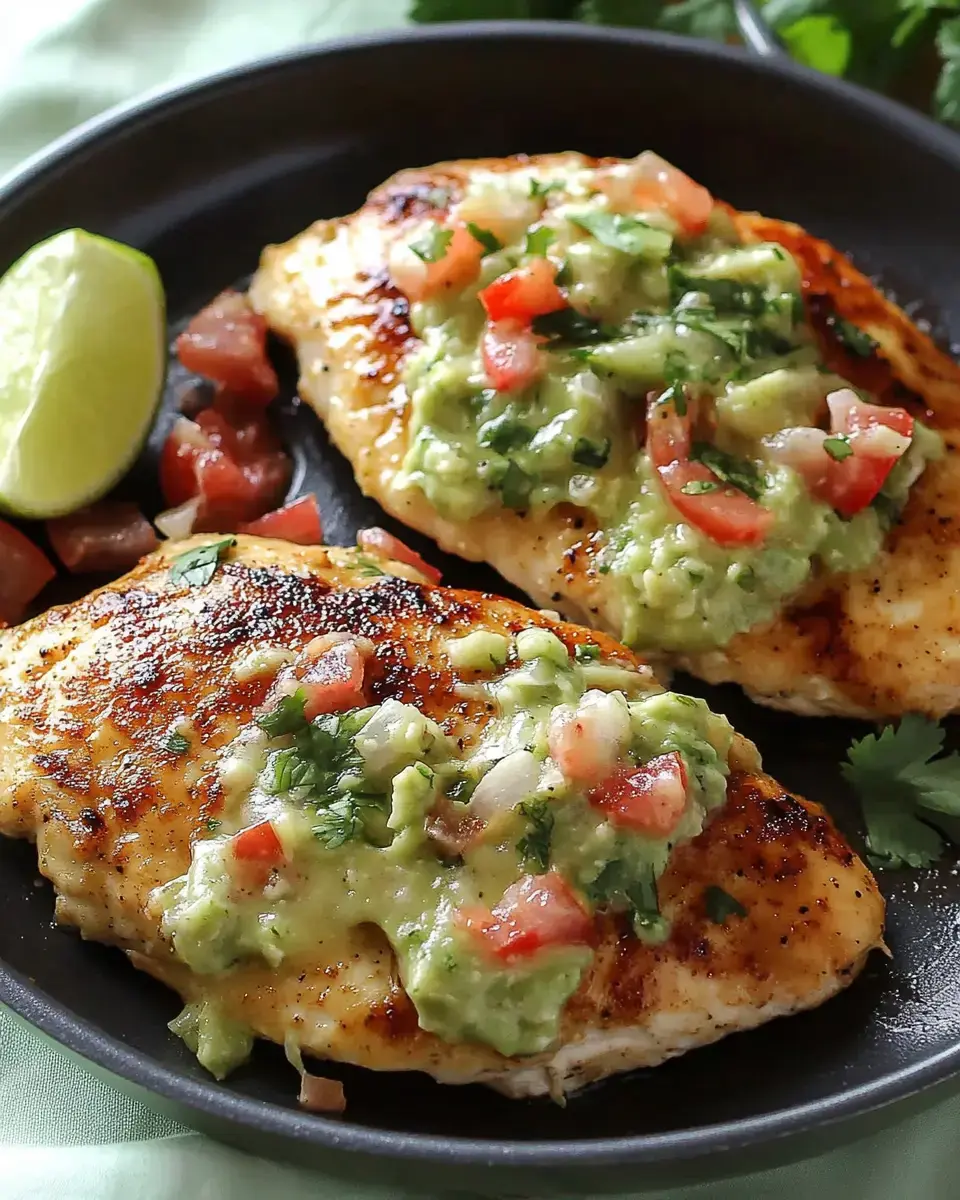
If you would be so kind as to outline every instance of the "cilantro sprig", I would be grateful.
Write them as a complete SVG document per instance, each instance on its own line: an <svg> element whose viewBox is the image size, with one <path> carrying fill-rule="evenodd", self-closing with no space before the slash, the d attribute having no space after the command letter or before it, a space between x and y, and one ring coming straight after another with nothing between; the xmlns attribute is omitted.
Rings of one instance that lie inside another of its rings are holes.
<svg viewBox="0 0 960 1200"><path fill-rule="evenodd" d="M955 840L948 818L960 817L960 753L943 754L945 731L940 725L924 717L910 714L901 719L897 727L888 726L877 735L870 734L851 744L841 771L860 799L867 830L867 846L872 858L882 865L927 867L940 858L947 840Z"/></svg>

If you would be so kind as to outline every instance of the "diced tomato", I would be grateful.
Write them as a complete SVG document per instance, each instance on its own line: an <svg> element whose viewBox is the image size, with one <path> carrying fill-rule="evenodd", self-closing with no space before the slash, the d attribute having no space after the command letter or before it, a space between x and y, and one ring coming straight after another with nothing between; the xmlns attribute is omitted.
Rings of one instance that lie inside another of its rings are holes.
<svg viewBox="0 0 960 1200"><path fill-rule="evenodd" d="M715 203L710 192L673 165L651 152L643 152L635 162L637 182L634 191L634 200L641 209L648 205L666 210L687 234L694 235L702 234L707 227Z"/></svg>
<svg viewBox="0 0 960 1200"><path fill-rule="evenodd" d="M273 870L285 865L286 859L282 844L271 822L267 820L240 832L233 838L233 853L239 867L243 882L248 885L263 888L269 880Z"/></svg>
<svg viewBox="0 0 960 1200"><path fill-rule="evenodd" d="M61 562L73 573L106 572L121 572L133 567L140 559L157 548L158 540L154 529L134 503L105 501L61 518L48 521L46 528L51 545Z"/></svg>
<svg viewBox="0 0 960 1200"><path fill-rule="evenodd" d="M587 793L590 803L608 816L613 823L656 837L667 837L674 831L685 809L687 794L687 776L683 759L676 751L656 757L641 766L622 766Z"/></svg>
<svg viewBox="0 0 960 1200"><path fill-rule="evenodd" d="M302 686L306 696L305 715L309 721L322 714L339 712L364 705L366 701L363 689L365 670L365 658L359 646L352 640L346 640L331 646L306 668L301 676Z"/></svg>
<svg viewBox="0 0 960 1200"><path fill-rule="evenodd" d="M843 389L827 397L831 420L830 436L820 429L798 428L786 429L770 438L767 443L771 457L797 470L802 476L809 491L845 517L852 517L869 505L881 490L891 470L909 446L914 427L913 419L904 409L878 406L864 402L850 389ZM849 451L842 457L827 452L828 436L844 438Z"/></svg>
<svg viewBox="0 0 960 1200"><path fill-rule="evenodd" d="M661 402L654 393L648 399L647 427L648 451L670 501L683 518L722 546L755 545L763 542L774 520L773 514L741 491L722 482L704 464L689 460L691 444L691 422L689 412L681 417L674 403Z"/></svg>
<svg viewBox="0 0 960 1200"><path fill-rule="evenodd" d="M253 311L245 295L228 289L197 314L177 340L176 349L180 361L185 368L212 380L251 403L265 406L277 395L279 388L277 376L266 354L267 327L264 318Z"/></svg>
<svg viewBox="0 0 960 1200"><path fill-rule="evenodd" d="M198 532L232 532L239 524L254 520L273 507L282 496L290 477L291 462L274 437L263 417L250 418L239 426L232 426L224 415L211 408L199 413L195 422L179 417L164 445L160 460L160 482L165 501L170 508L177 508L198 496L201 500L194 528Z"/></svg>
<svg viewBox="0 0 960 1200"><path fill-rule="evenodd" d="M460 911L457 916L457 924L468 931L490 952L502 960L527 957L548 946L588 944L593 931L592 918L575 892L561 875L553 871L539 876L526 875L508 888L492 911L476 905Z"/></svg>
<svg viewBox="0 0 960 1200"><path fill-rule="evenodd" d="M367 551L410 566L422 574L432 583L439 583L443 574L428 563L416 552L381 527L371 527L359 531L357 535L358 546Z"/></svg>
<svg viewBox="0 0 960 1200"><path fill-rule="evenodd" d="M250 535L277 539L303 545L320 545L324 539L320 511L315 495L309 494L284 507L264 515L254 522L240 525L238 532Z"/></svg>
<svg viewBox="0 0 960 1200"><path fill-rule="evenodd" d="M541 376L544 366L538 340L530 328L515 321L502 321L487 324L482 339L482 357L485 371L491 384L497 391L504 392L524 389Z"/></svg>
<svg viewBox="0 0 960 1200"><path fill-rule="evenodd" d="M56 575L56 570L44 554L22 532L0 519L0 624L12 624L21 618L27 606Z"/></svg>
<svg viewBox="0 0 960 1200"><path fill-rule="evenodd" d="M555 282L556 268L547 258L537 257L528 264L506 273L496 279L479 293L479 297L491 321L514 320L528 324L534 317L547 314L568 307L568 301Z"/></svg>

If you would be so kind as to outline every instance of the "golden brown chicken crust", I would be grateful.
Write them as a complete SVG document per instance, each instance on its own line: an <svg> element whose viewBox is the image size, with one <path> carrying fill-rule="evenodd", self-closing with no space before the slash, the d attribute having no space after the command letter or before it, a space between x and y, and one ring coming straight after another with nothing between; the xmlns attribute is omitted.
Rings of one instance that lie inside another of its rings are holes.
<svg viewBox="0 0 960 1200"><path fill-rule="evenodd" d="M802 267L806 308L828 365L886 403L904 405L935 427L946 439L947 457L928 467L880 558L865 571L812 584L772 625L739 635L722 651L675 659L711 682L736 681L762 702L803 712L887 716L915 710L938 717L960 707L960 644L955 633L960 627L960 473L955 462L960 435L960 368L838 251L792 224L730 210L744 237L778 241L794 253ZM403 361L420 344L409 326L407 301L392 285L387 267L389 248L427 214L441 220L477 166L497 171L533 163L545 169L600 162L575 153L447 163L401 172L375 190L358 214L319 223L285 245L266 248L250 297L274 330L298 349L301 393L324 420L336 445L351 461L360 487L394 516L435 539L444 549L471 560L485 560L534 599L580 621L616 633L623 628L623 605L615 584L595 569L601 539L591 515L565 504L545 514L488 513L463 525L443 519L417 490L392 487L407 451L408 399L402 383ZM863 359L848 352L832 329L834 314L854 322L874 336L881 349Z"/></svg>
<svg viewBox="0 0 960 1200"><path fill-rule="evenodd" d="M238 681L235 669L253 649L273 645L296 649L319 634L342 629L369 637L376 648L371 700L394 697L423 707L454 736L473 737L489 716L485 703L452 690L472 674L451 671L440 643L479 624L509 633L534 624L554 629L567 645L599 640L606 657L643 670L640 660L614 642L500 599L425 585L413 570L393 563L397 577L364 575L353 552L243 540L206 587L191 589L169 583L169 562L184 546L166 547L125 578L79 601L0 634L0 831L37 840L41 870L58 889L57 915L90 937L119 944L143 967L191 999L214 993L225 1012L279 1043L291 1032L305 1051L378 1069L422 1069L452 1083L481 1079L512 1094L555 1093L615 1071L657 1062L733 1031L819 1003L850 982L882 935L883 904L871 875L817 807L789 796L771 779L755 772L755 750L737 738L728 804L695 842L680 848L660 887L665 911L675 919L670 940L658 948L641 943L616 920L600 922L596 963L566 1011L560 1048L528 1060L507 1060L481 1045L449 1045L419 1030L385 938L368 926L332 941L319 936L312 955L270 968L257 961L214 977L194 975L171 954L148 896L187 869L191 845L222 806L216 760L264 699L269 679ZM715 926L705 911L704 892L719 885L743 904L748 915ZM186 754L174 754L164 744L170 728L185 718L193 722Z"/></svg>

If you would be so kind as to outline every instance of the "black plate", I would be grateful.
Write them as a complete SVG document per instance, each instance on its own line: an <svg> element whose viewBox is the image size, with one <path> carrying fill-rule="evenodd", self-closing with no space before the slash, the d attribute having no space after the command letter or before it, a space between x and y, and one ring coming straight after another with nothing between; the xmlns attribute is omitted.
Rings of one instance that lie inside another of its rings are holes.
<svg viewBox="0 0 960 1200"><path fill-rule="evenodd" d="M665 37L546 25L446 27L292 54L159 97L95 124L30 164L0 197L0 269L52 231L76 224L137 245L158 259L174 323L254 267L262 244L291 236L313 219L349 211L393 169L443 158L571 148L625 156L655 146L732 203L800 221L835 242L929 318L942 340L960 339L960 256L955 249L960 190L960 139L890 103L785 64L749 61L735 51ZM855 987L815 1012L735 1037L655 1070L608 1081L559 1108L545 1102L515 1103L478 1088L441 1088L424 1078L346 1072L350 1102L346 1118L336 1123L296 1111L294 1075L275 1048L264 1046L223 1087L214 1083L164 1025L179 1007L171 994L129 968L120 955L52 927L50 890L37 887L32 849L5 842L0 849L0 998L77 1053L192 1123L250 1149L390 1181L413 1180L431 1190L633 1190L711 1173L740 1171L822 1149L903 1113L906 1100L947 1081L960 1067L960 887L952 864L929 873L885 874L892 963L876 955ZM762 745L769 768L790 787L827 802L858 845L858 819L839 781L837 763L854 728L841 722L800 720L755 709L734 690L710 691L690 682ZM298 485L318 491L330 540L351 543L357 526L384 520L373 503L363 499L316 421L293 403L289 361L281 423L300 464ZM156 511L155 451L172 417L171 396L150 447L124 487ZM490 572L434 554L452 584L500 588Z"/></svg>

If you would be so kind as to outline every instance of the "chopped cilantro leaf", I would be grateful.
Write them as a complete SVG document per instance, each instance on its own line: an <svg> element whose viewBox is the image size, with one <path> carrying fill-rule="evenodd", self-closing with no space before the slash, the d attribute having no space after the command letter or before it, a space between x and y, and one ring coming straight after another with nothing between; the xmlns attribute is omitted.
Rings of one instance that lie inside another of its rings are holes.
<svg viewBox="0 0 960 1200"><path fill-rule="evenodd" d="M525 247L525 252L532 255L545 256L547 249L556 239L555 231L546 226L541 226L529 231L526 236Z"/></svg>
<svg viewBox="0 0 960 1200"><path fill-rule="evenodd" d="M521 448L529 444L535 431L507 411L480 426L477 439L479 446L492 449L501 454L505 454L512 450Z"/></svg>
<svg viewBox="0 0 960 1200"><path fill-rule="evenodd" d="M221 827L221 820L214 818L209 818L206 822L207 831L214 832Z"/></svg>
<svg viewBox="0 0 960 1200"><path fill-rule="evenodd" d="M484 255L488 255L496 252L503 248L503 244L490 230L484 229L472 222L468 222L466 227L471 236L478 242L484 251Z"/></svg>
<svg viewBox="0 0 960 1200"><path fill-rule="evenodd" d="M592 643L582 643L576 645L574 653L576 661L582 663L596 660L600 655L601 651L599 645Z"/></svg>
<svg viewBox="0 0 960 1200"><path fill-rule="evenodd" d="M735 916L741 918L747 916L747 909L734 897L718 886L712 885L705 889L703 900L708 919L713 923L719 925L724 925L729 917Z"/></svg>
<svg viewBox="0 0 960 1200"><path fill-rule="evenodd" d="M751 284L745 284L735 280L706 278L690 274L677 264L672 264L668 269L668 279L674 305L685 295L691 292L700 293L707 297L711 306L719 313L732 313L751 316L761 316L768 306L763 287Z"/></svg>
<svg viewBox="0 0 960 1200"><path fill-rule="evenodd" d="M386 573L374 560L364 555L357 555L355 561L357 568L359 574L364 577L371 577L384 576Z"/></svg>
<svg viewBox="0 0 960 1200"><path fill-rule="evenodd" d="M871 357L878 348L878 344L868 333L852 323L835 315L828 319L827 323L843 346L852 354L858 357L865 358Z"/></svg>
<svg viewBox="0 0 960 1200"><path fill-rule="evenodd" d="M648 864L639 879L632 876L623 860L617 859L607 863L599 875L587 889L589 899L596 907L608 907L615 911L627 911L637 935L659 938L665 934L667 926L660 912L656 878L652 864Z"/></svg>
<svg viewBox="0 0 960 1200"><path fill-rule="evenodd" d="M841 771L860 798L867 829L867 846L873 858L887 865L929 866L941 855L945 839L933 826L939 816L960 817L960 754L941 755L946 734L940 725L922 716L908 713L895 728L889 725L878 735L870 734L851 744Z"/></svg>
<svg viewBox="0 0 960 1200"><path fill-rule="evenodd" d="M610 438L605 438L599 442L582 437L577 439L572 454L573 461L579 465L598 469L603 467L608 461L612 444Z"/></svg>
<svg viewBox="0 0 960 1200"><path fill-rule="evenodd" d="M453 236L453 231L434 226L431 231L418 241L410 244L409 249L426 264L433 264L442 259L446 254Z"/></svg>
<svg viewBox="0 0 960 1200"><path fill-rule="evenodd" d="M830 457L839 462L843 461L854 453L849 436L842 434L838 434L824 439L823 448Z"/></svg>
<svg viewBox="0 0 960 1200"><path fill-rule="evenodd" d="M583 315L571 307L534 318L532 325L534 333L548 339L547 349L561 349L570 346L587 345L610 340L617 335L617 330L606 324L597 322Z"/></svg>
<svg viewBox="0 0 960 1200"><path fill-rule="evenodd" d="M719 479L743 492L754 500L758 500L763 491L764 481L756 464L746 459L740 459L721 450L717 447L706 443L694 443L691 454L692 458L708 467Z"/></svg>
<svg viewBox="0 0 960 1200"><path fill-rule="evenodd" d="M205 586L213 577L219 564L226 552L236 544L236 537L228 537L217 542L194 548L177 557L172 564L170 571L170 580L173 585L185 584L191 587Z"/></svg>
<svg viewBox="0 0 960 1200"><path fill-rule="evenodd" d="M162 747L171 753L178 755L182 755L188 752L190 743L184 735L178 732L172 732L165 740Z"/></svg>
<svg viewBox="0 0 960 1200"><path fill-rule="evenodd" d="M305 714L306 695L301 689L293 694L282 697L274 710L257 718L258 726L272 738L300 732L306 728L308 724Z"/></svg>
<svg viewBox="0 0 960 1200"><path fill-rule="evenodd" d="M718 482L706 480L692 480L682 486L680 490L683 494L692 496L705 494L719 490L720 486Z"/></svg>
<svg viewBox="0 0 960 1200"><path fill-rule="evenodd" d="M634 218L601 210L571 214L570 220L588 232L602 244L634 257L649 257L662 260L669 254L673 241L672 236L664 230L658 229Z"/></svg>
<svg viewBox="0 0 960 1200"><path fill-rule="evenodd" d="M536 480L521 468L515 461L510 460L506 470L499 482L498 486L504 506L519 511L528 508L530 496Z"/></svg>
<svg viewBox="0 0 960 1200"><path fill-rule="evenodd" d="M363 835L364 827L359 806L353 797L345 796L318 811L316 822L312 829L313 834L326 848L331 850L339 848L349 841L357 839Z"/></svg>
<svg viewBox="0 0 960 1200"><path fill-rule="evenodd" d="M531 866L541 873L547 871L550 865L551 845L555 819L547 801L542 797L520 802L516 810L529 821L528 833L516 844L525 866Z"/></svg>
<svg viewBox="0 0 960 1200"><path fill-rule="evenodd" d="M545 182L532 178L530 182L530 198L541 198L553 191L562 189L564 185L561 181L549 181Z"/></svg>

